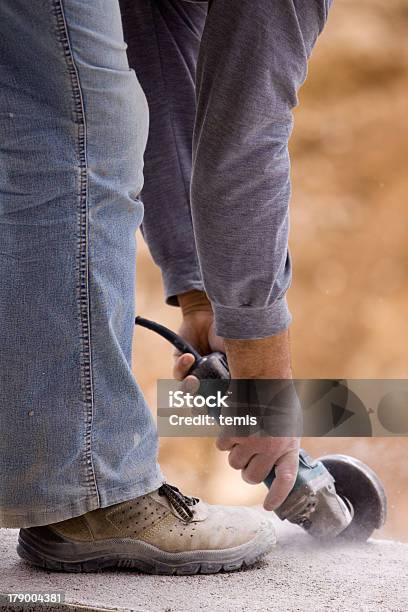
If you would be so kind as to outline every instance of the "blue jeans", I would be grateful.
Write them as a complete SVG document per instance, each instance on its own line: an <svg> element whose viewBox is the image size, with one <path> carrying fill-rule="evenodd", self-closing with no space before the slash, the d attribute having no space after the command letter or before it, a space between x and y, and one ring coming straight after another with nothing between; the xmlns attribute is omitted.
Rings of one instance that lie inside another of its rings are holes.
<svg viewBox="0 0 408 612"><path fill-rule="evenodd" d="M0 0L0 20L0 527L21 527L51 523L135 497L157 488L164 480L157 463L157 438L152 417L130 370L134 313L135 231L142 221L143 152L146 144L148 116L146 99L126 57L118 0ZM144 232L155 261L161 266L167 301L176 305L179 292L205 288L212 302L218 334L226 337L253 338L275 334L289 326L290 317L285 298L291 274L287 242L290 186L288 144L298 89L306 77L307 61L326 19L331 0L213 0L209 13L204 3L179 0L120 0L130 61L146 92L152 121L146 155L145 215Z"/></svg>
<svg viewBox="0 0 408 612"><path fill-rule="evenodd" d="M135 234L144 214L139 195L143 184L142 168L148 125L147 101L133 71L129 69L118 4L111 0L2 0L0 6L0 445L0 527L16 527L40 525L58 521L138 496L157 488L164 481L156 461L157 437L151 413L131 373L131 345L134 323Z"/></svg>

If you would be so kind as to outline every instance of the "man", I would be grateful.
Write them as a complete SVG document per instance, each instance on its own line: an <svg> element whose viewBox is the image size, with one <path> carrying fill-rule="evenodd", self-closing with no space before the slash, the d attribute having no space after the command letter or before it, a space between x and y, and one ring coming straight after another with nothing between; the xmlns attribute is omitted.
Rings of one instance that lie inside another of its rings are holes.
<svg viewBox="0 0 408 612"><path fill-rule="evenodd" d="M140 80L142 89L127 63L119 7L114 0L35 0L3 0L0 10L1 145L0 270L1 362L0 527L21 527L18 551L23 558L41 567L73 571L126 566L157 573L208 573L250 565L274 546L271 523L253 509L210 506L165 483L157 462L157 436L149 410L130 370L134 311L134 234L142 219L142 161L147 135L148 111L142 87L149 103L151 120L143 196L145 207L144 232L153 256L162 269L167 303L179 304L183 313L182 334L204 352L217 348L225 349L233 378L285 378L291 376L288 333L290 317L285 298L290 279L290 262L287 248L289 181L288 143L297 91L306 76L307 59L327 17L329 0L213 0L207 13L206 5L179 0L122 0L121 9L130 62ZM277 477L265 500L265 509L276 509L289 493L296 475L299 441L294 438L248 438L224 438L217 443L248 482L261 482L274 465ZM178 358L174 375L183 379L195 358L189 355Z"/></svg>

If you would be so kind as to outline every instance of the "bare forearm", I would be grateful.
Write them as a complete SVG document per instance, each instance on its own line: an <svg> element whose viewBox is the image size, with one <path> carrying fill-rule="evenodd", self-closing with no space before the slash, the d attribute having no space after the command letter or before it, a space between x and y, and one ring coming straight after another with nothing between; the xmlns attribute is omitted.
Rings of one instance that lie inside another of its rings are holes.
<svg viewBox="0 0 408 612"><path fill-rule="evenodd" d="M286 379L292 377L290 354L289 335L289 331L284 331L283 333L273 336L261 339L251 340L238 340L224 339L230 371L233 379Z"/></svg>

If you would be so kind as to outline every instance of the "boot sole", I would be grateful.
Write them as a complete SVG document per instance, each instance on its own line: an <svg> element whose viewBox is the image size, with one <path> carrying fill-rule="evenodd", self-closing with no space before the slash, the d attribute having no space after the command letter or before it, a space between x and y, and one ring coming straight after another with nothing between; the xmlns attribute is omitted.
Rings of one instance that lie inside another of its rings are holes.
<svg viewBox="0 0 408 612"><path fill-rule="evenodd" d="M93 572L105 569L133 569L139 572L151 574L174 575L214 574L222 571L227 572L239 570L252 566L271 550L277 542L272 528L262 531L252 540L242 545L230 549L189 551L180 553L172 553L161 550L140 540L122 539L113 539L100 542L80 543L62 539L57 543L43 540L36 535L35 528L28 530L21 528L18 541L17 553L24 561L47 570L69 572Z"/></svg>

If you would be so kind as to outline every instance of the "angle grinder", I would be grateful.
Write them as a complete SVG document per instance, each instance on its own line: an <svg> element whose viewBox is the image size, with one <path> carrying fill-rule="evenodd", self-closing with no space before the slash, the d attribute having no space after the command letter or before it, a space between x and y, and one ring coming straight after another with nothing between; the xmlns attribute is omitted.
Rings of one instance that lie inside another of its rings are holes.
<svg viewBox="0 0 408 612"><path fill-rule="evenodd" d="M364 463L350 456L337 454L323 456L316 460L312 459L304 450L300 450L298 472L294 486L283 504L275 511L278 517L299 525L312 536L325 540L338 539L364 542L369 538L374 530L379 528L386 522L387 502L383 486L377 475ZM141 317L136 317L135 323L157 333L171 343L181 354L190 353L195 357L195 361L188 374L197 377L200 381L211 380L229 380L230 376L226 355L220 351L203 356L177 334L162 325ZM263 483L269 488L276 476L273 468Z"/></svg>

